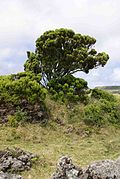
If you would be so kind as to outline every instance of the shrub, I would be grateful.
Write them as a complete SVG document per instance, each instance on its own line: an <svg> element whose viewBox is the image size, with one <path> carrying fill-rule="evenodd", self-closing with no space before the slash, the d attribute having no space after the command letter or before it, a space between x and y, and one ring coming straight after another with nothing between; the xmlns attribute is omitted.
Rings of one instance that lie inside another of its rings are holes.
<svg viewBox="0 0 120 179"><path fill-rule="evenodd" d="M71 102L80 101L85 102L87 99L87 92L88 88L87 83L85 80L79 78L75 78L75 77L71 75L67 75L62 78L60 79L53 79L48 83L48 87L51 94L52 94L53 98L57 100L61 100L63 101L67 100Z"/></svg>
<svg viewBox="0 0 120 179"><path fill-rule="evenodd" d="M108 101L111 101L112 102L116 100L113 94L110 94L109 92L99 89L96 88L92 90L91 98L92 97L98 99L104 99Z"/></svg>
<svg viewBox="0 0 120 179"><path fill-rule="evenodd" d="M115 103L116 102L111 102L104 99L96 101L94 101L94 102L90 104L85 106L84 115L84 122L89 125L94 126L101 127L99 126L105 125L109 123L116 124L120 123L120 113L119 104Z"/></svg>
<svg viewBox="0 0 120 179"><path fill-rule="evenodd" d="M8 123L11 125L9 126L16 127L20 124L24 124L28 119L27 113L22 111L20 108L19 110L18 110L13 114L15 115L12 115L8 116Z"/></svg>
<svg viewBox="0 0 120 179"><path fill-rule="evenodd" d="M103 114L101 113L104 111L101 111L100 106L98 104L94 103L92 104L90 104L85 107L84 116L85 114L84 118L84 122L88 125L101 126L104 122Z"/></svg>
<svg viewBox="0 0 120 179"><path fill-rule="evenodd" d="M46 91L40 84L41 77L40 74L36 75L30 72L22 72L14 75L2 76L0 78L0 103L7 103L15 105L17 104L17 105L19 104L24 100L28 101L29 103L33 103L41 101L45 98L46 94Z"/></svg>

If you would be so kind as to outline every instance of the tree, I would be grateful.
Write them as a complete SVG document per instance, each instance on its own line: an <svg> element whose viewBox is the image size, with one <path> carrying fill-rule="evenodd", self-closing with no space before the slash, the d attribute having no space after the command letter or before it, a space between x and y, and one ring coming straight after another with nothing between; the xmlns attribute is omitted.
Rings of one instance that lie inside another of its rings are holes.
<svg viewBox="0 0 120 179"><path fill-rule="evenodd" d="M75 34L75 32L71 30L63 28L59 29L47 31L37 39L36 44L36 48L35 53L32 53L28 52L28 59L25 64L24 67L25 67L25 71L32 71L35 73L39 73L41 72L43 80L45 85L52 79L59 79L66 75L73 74L78 71L82 71L86 73L90 70L99 66L104 66L107 62L109 58L108 54L104 53L106 52L99 53L95 50L93 46L96 42L96 39L87 35Z"/></svg>
<svg viewBox="0 0 120 179"><path fill-rule="evenodd" d="M63 101L67 99L67 101L75 102L78 101L86 102L87 100L87 93L91 91L89 90L88 89L87 82L83 79L79 78L75 78L75 77L71 75L67 75L65 76L60 79L54 79L50 80L49 84L48 82L49 91L52 95L53 99L57 100L61 100Z"/></svg>

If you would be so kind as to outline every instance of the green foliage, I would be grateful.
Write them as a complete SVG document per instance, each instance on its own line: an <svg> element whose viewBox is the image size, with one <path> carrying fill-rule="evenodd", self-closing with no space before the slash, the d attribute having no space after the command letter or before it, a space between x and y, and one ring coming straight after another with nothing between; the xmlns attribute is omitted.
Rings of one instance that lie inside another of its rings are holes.
<svg viewBox="0 0 120 179"><path fill-rule="evenodd" d="M24 66L26 71L32 71L36 74L41 72L45 85L52 79L57 79L62 77L66 75L75 73L77 71L82 71L86 73L88 73L90 69L92 69L98 66L102 66L103 67L106 63L108 61L109 57L105 52L99 53L93 48L92 47L96 42L95 38L91 37L87 35L75 34L75 32L69 29L65 29L61 28L62 29L59 29L47 31L37 39L36 44L36 49L35 54L33 53L28 52L28 59L25 64Z"/></svg>
<svg viewBox="0 0 120 179"><path fill-rule="evenodd" d="M104 99L108 101L111 101L112 102L116 100L113 94L110 94L109 92L99 89L96 88L92 90L91 98L92 97L98 99Z"/></svg>
<svg viewBox="0 0 120 179"><path fill-rule="evenodd" d="M0 103L7 103L15 105L17 104L17 105L19 104L24 100L28 101L30 103L34 103L40 101L44 99L46 94L46 90L40 85L40 81L41 77L40 74L36 75L31 72L22 72L14 75L2 76L0 78Z"/></svg>
<svg viewBox="0 0 120 179"><path fill-rule="evenodd" d="M116 124L120 123L120 111L119 104L115 102L112 102L105 99L100 99L102 100L95 101L86 106L84 110L84 122L89 125L94 126L101 127L99 126L105 125L109 123Z"/></svg>
<svg viewBox="0 0 120 179"><path fill-rule="evenodd" d="M27 52L28 58L29 58L24 65L25 72L26 71L30 71L36 73L34 74L38 74L41 73L41 69L39 67L39 63L38 59L37 59L35 54L33 53Z"/></svg>
<svg viewBox="0 0 120 179"><path fill-rule="evenodd" d="M67 100L72 102L76 101L80 101L85 102L87 99L87 92L88 88L87 83L85 80L79 78L75 78L75 77L71 75L67 75L62 78L58 80L56 79L52 79L48 84L49 90L51 94L52 94L54 99L59 100L65 101L63 100L67 99Z"/></svg>
<svg viewBox="0 0 120 179"><path fill-rule="evenodd" d="M28 117L26 112L24 112L20 109L18 110L13 114L15 115L12 115L8 116L8 123L11 125L9 126L16 127L20 124L24 124L27 120L28 121L29 118Z"/></svg>
<svg viewBox="0 0 120 179"><path fill-rule="evenodd" d="M8 118L8 123L11 125L9 126L16 127L18 126L17 120L16 122L15 116L11 115L9 115Z"/></svg>

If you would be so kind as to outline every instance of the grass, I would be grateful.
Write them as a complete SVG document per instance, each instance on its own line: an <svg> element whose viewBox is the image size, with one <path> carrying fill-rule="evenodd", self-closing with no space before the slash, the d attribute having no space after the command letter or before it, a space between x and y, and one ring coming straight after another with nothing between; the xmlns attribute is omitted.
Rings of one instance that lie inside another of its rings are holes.
<svg viewBox="0 0 120 179"><path fill-rule="evenodd" d="M120 128L110 125L103 128L94 128L86 126L83 122L83 117L84 105L80 104L71 106L67 106L62 103L58 103L46 97L46 106L50 112L50 118L47 124L41 126L39 123L35 124L27 124L23 126L13 127L6 125L0 125L0 150L3 150L8 147L19 147L24 150L30 152L37 154L40 156L37 164L32 167L30 171L26 171L22 174L25 179L49 179L55 170L56 168L56 164L59 158L64 155L69 155L73 160L75 164L83 167L96 160L107 159L112 159L117 158L120 154Z"/></svg>
<svg viewBox="0 0 120 179"><path fill-rule="evenodd" d="M32 169L21 174L27 179L48 179L52 175L55 170L58 159L63 155L69 155L77 165L84 166L88 164L93 161L103 159L112 158L117 158L120 154L120 130L112 126L108 126L107 128L102 128L93 133L89 135L82 135L83 130L80 126L79 128L82 132L78 134L74 130L71 132L67 132L68 126L69 125L61 126L51 121L47 126L43 127L38 124L28 124L25 126L19 126L18 128L14 128L7 126L0 126L0 150L4 149L7 147L19 147L27 151L32 152L39 155L40 159L37 165L34 165ZM86 131L88 130L86 127Z"/></svg>

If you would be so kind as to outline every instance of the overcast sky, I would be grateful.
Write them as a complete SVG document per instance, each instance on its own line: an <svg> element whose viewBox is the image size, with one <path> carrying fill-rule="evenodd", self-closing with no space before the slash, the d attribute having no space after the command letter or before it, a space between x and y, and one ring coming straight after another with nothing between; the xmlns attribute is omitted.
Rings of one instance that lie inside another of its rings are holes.
<svg viewBox="0 0 120 179"><path fill-rule="evenodd" d="M104 51L109 54L110 60L104 68L100 68L93 70L91 70L89 74L78 73L77 76L85 78L88 82L90 87L98 86L103 85L120 85L120 0L0 0L0 75L15 73L23 70L23 65L26 59L26 51L35 51L35 41L41 34L47 30L50 30L58 28L68 28L73 29L76 33L86 34L95 37L97 41L95 48L100 52Z"/></svg>

